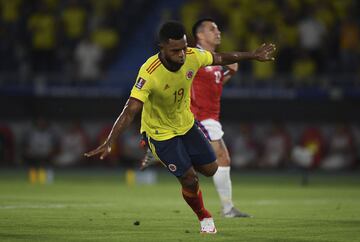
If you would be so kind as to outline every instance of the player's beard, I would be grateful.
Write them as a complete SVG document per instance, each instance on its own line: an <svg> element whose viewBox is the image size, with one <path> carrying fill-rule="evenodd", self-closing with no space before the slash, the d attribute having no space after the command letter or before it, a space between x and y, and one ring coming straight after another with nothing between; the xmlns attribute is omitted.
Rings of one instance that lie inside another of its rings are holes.
<svg viewBox="0 0 360 242"><path fill-rule="evenodd" d="M182 63L176 62L169 59L165 60L167 61L172 71L176 71L180 69L185 62L185 58Z"/></svg>
<svg viewBox="0 0 360 242"><path fill-rule="evenodd" d="M183 63L176 62L171 60L172 59L165 57L167 56L162 53L160 53L159 56L160 59L164 65L167 69L173 72L175 72L179 70L185 62L185 57L184 56Z"/></svg>

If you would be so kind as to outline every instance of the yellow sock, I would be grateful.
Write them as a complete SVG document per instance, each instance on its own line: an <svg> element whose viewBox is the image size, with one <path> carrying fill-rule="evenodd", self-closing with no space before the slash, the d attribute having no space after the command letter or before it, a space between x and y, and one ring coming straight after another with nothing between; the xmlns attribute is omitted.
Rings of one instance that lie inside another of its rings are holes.
<svg viewBox="0 0 360 242"><path fill-rule="evenodd" d="M136 175L133 169L129 169L127 170L126 171L126 175L125 173L126 179L126 184L131 186L132 185L136 184L135 183L136 177Z"/></svg>
<svg viewBox="0 0 360 242"><path fill-rule="evenodd" d="M39 171L39 180L40 184L45 184L47 179L46 170L43 168L39 168L38 173Z"/></svg>
<svg viewBox="0 0 360 242"><path fill-rule="evenodd" d="M29 180L31 184L35 184L38 180L38 173L36 169L34 168L30 168L29 170L28 177L29 175Z"/></svg>

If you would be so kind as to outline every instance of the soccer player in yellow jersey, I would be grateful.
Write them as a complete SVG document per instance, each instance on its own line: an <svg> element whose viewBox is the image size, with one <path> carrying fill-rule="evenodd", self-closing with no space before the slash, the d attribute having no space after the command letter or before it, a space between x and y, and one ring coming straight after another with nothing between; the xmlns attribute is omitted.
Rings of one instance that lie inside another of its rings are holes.
<svg viewBox="0 0 360 242"><path fill-rule="evenodd" d="M238 62L244 59L255 59L261 61L270 61L274 59L271 55L275 49L274 44L264 44L253 52L240 52L218 53L187 47L187 41L183 24L176 22L170 21L163 24L159 32L160 52L147 60L140 69L136 82L126 103L121 113L115 122L107 140L97 148L85 154L89 157L99 154L101 160L111 152L111 148L118 135L122 133L129 125L137 113L141 112L141 133L146 137L147 143L155 157L159 159L169 171L176 176L182 187L183 198L196 214L200 222L200 233L217 233L212 215L205 209L199 185L197 171L206 176L213 176L217 170L216 156L210 144L194 122L194 117L190 110L190 88L194 77L199 68L210 65L226 65Z"/></svg>

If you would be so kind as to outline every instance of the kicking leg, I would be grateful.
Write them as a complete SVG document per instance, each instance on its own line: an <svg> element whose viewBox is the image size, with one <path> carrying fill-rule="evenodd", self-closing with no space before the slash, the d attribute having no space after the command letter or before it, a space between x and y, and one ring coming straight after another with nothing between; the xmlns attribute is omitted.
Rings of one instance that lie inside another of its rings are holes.
<svg viewBox="0 0 360 242"><path fill-rule="evenodd" d="M182 194L184 199L187 203L192 209L197 216L200 222L201 228L200 233L217 233L216 228L212 217L209 211L205 209L203 202L201 190L199 188L199 184L197 175L193 167L192 167L180 177L178 179L182 186Z"/></svg>

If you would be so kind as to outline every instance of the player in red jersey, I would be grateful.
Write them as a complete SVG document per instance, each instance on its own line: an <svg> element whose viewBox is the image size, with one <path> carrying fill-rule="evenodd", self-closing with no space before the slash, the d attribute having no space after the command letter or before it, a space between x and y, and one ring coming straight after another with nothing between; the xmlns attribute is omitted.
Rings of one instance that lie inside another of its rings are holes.
<svg viewBox="0 0 360 242"><path fill-rule="evenodd" d="M228 150L222 137L224 133L219 119L220 113L220 102L223 86L238 69L238 63L226 66L209 66L199 69L193 81L191 93L191 110L199 124L199 126L210 142L214 150L217 157L218 169L213 178L214 183L222 204L222 214L226 217L251 217L247 214L242 212L235 208L232 199L232 185L230 177L230 164L231 162ZM198 48L213 52L221 42L221 34L215 22L209 18L198 20L193 26L192 31Z"/></svg>

